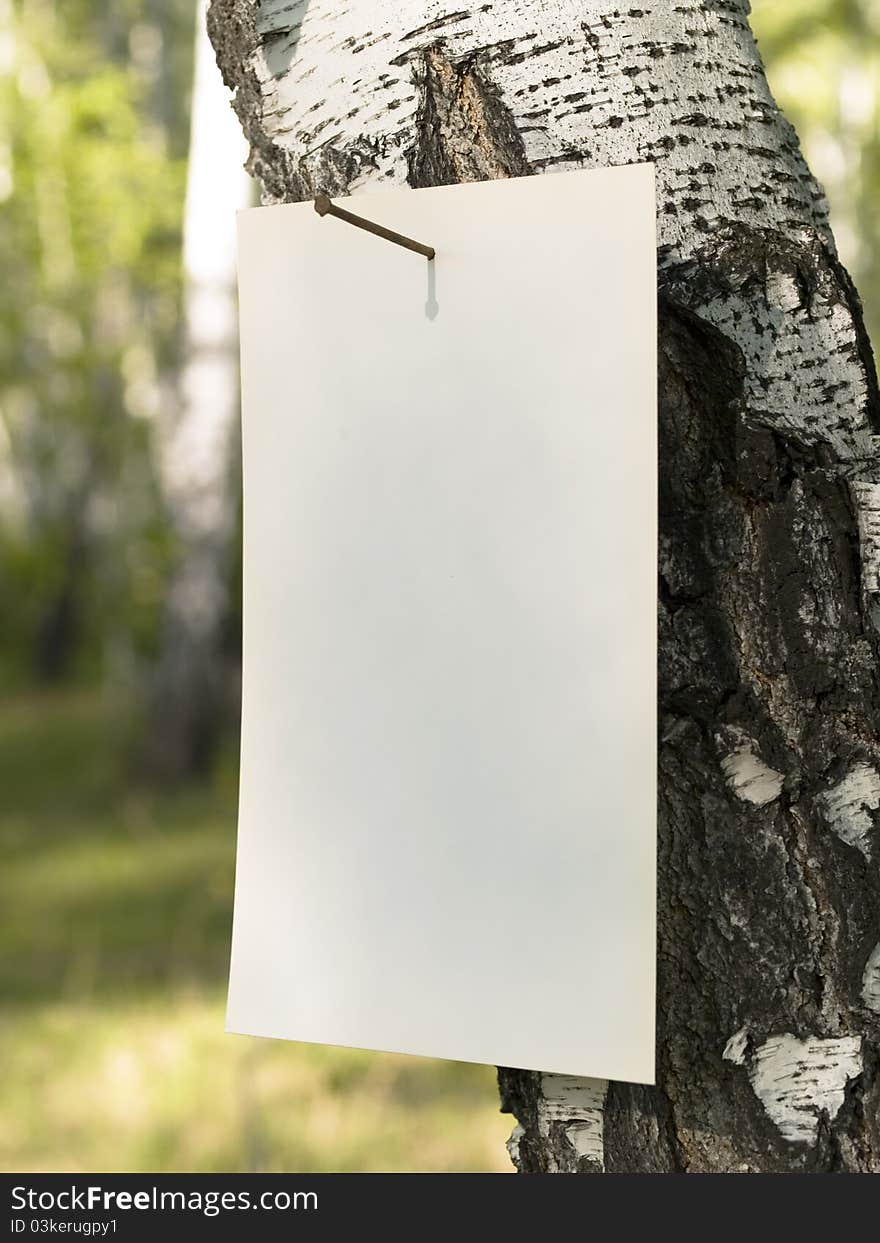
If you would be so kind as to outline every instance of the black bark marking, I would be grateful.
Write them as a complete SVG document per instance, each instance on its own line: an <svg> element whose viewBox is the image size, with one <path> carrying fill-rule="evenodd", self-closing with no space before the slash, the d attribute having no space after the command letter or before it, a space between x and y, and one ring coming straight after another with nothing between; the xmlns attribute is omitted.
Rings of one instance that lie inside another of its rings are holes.
<svg viewBox="0 0 880 1243"><path fill-rule="evenodd" d="M449 60L440 44L434 44L414 61L414 75L421 95L416 122L416 141L408 153L409 182L414 188L526 175L532 171L526 158L523 141L510 113L477 58L470 58L457 64Z"/></svg>

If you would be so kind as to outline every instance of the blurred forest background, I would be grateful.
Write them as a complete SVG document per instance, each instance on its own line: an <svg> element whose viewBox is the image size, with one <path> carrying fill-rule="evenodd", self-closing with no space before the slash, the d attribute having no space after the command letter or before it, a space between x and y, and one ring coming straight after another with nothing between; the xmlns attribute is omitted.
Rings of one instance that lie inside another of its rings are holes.
<svg viewBox="0 0 880 1243"><path fill-rule="evenodd" d="M222 1028L234 858L240 622L234 211L256 195L240 168L245 152L199 24L197 0L0 0L0 593L0 1066L0 1168L7 1170L469 1170L510 1168L503 1147L510 1120L500 1117L490 1068L224 1036ZM753 0L754 22L773 87L830 198L838 246L862 294L873 339L880 340L880 7L875 0Z"/></svg>

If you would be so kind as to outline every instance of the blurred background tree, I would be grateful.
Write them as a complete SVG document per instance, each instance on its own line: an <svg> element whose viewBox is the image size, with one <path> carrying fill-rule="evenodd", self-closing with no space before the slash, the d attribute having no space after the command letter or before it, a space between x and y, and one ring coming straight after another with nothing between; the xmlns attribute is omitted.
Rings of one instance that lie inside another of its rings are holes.
<svg viewBox="0 0 880 1243"><path fill-rule="evenodd" d="M209 140L199 163L191 112L197 0L0 0L0 586L4 622L0 634L0 1064L14 1068L0 1087L0 1169L505 1168L504 1136L491 1069L223 1037L222 1014L231 905L236 789L236 702L238 656L238 491L230 355L231 209L243 185L234 160L223 164L223 209L214 194L226 139ZM772 85L828 191L839 249L861 292L876 343L880 337L880 7L875 0L753 0L753 19ZM164 743L151 772L176 777L200 767L200 779L171 790L132 778L131 735ZM216 94L206 131L222 135L227 117ZM218 372L205 365L218 338L224 345ZM189 192L189 251L183 244Z"/></svg>
<svg viewBox="0 0 880 1243"><path fill-rule="evenodd" d="M166 596L159 651L153 667L141 755L148 774L155 779L181 779L209 765L224 726L236 717L241 684L229 666L239 663L239 629L227 623L239 616L229 579L238 559L233 552L239 514L239 396L235 234L237 210L252 204L252 181L242 168L248 151L206 33L207 0L198 0L182 252L182 350L177 401L160 424L158 467L175 554Z"/></svg>

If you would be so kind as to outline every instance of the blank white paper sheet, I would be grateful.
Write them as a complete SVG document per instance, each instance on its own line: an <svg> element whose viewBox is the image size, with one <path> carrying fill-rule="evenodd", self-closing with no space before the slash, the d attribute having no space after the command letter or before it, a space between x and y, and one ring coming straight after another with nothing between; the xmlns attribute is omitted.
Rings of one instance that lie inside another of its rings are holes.
<svg viewBox="0 0 880 1243"><path fill-rule="evenodd" d="M241 790L228 1027L229 1031L639 1082L654 1080L656 751L656 258L653 166L643 165L437 188L361 194L338 204L436 248L433 262L301 204L252 209L238 215L244 470L244 664Z"/></svg>

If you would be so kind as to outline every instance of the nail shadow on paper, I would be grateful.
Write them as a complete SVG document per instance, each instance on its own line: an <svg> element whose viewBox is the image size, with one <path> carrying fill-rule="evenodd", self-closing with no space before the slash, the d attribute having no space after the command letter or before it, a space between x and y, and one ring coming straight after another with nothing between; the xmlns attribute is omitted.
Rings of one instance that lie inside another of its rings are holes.
<svg viewBox="0 0 880 1243"><path fill-rule="evenodd" d="M436 296L436 259L430 260L426 263L427 271L427 293L425 305L425 314L428 319L433 321L437 316L439 312L439 305Z"/></svg>

